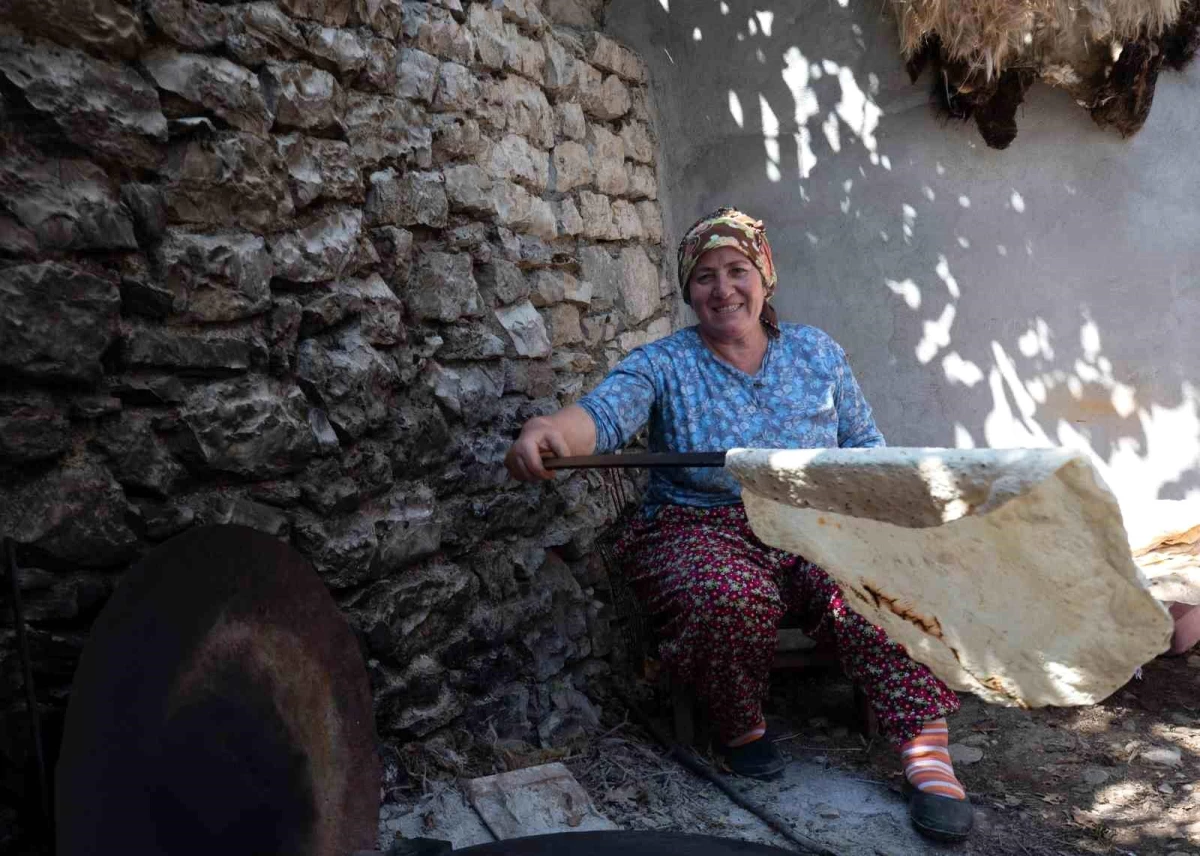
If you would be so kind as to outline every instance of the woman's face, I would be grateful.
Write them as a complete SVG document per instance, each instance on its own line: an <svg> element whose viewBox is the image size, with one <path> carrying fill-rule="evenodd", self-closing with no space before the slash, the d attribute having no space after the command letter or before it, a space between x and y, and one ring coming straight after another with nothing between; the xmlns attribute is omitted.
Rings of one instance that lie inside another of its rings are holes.
<svg viewBox="0 0 1200 856"><path fill-rule="evenodd" d="M753 334L760 325L759 320L765 300L765 292L761 274L748 258L735 248L722 247L704 252L693 270L689 282L690 304L698 319L701 330L712 337L725 340L742 338Z"/></svg>

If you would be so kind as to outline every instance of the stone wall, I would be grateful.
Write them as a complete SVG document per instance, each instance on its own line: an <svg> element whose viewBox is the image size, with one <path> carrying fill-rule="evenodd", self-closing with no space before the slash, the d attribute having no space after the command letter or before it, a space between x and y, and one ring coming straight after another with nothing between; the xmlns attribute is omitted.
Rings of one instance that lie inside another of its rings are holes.
<svg viewBox="0 0 1200 856"><path fill-rule="evenodd" d="M589 548L610 507L595 473L534 487L508 482L500 461L522 420L576 399L629 349L670 329L656 163L642 60L597 31L594 5L563 0L495 2L316 0L219 4L192 0L3 0L4 21L17 23L0 35L0 517L3 533L18 540L37 687L49 721L62 711L88 626L130 562L158 541L208 522L242 522L287 539L312 560L361 636L373 681L381 737L396 741L422 737L452 723L494 726L501 736L551 741L571 723L582 679L599 668L612 643L596 589L603 577ZM18 760L29 749L12 624L7 606L0 629L5 756ZM20 764L3 786L19 792Z"/></svg>

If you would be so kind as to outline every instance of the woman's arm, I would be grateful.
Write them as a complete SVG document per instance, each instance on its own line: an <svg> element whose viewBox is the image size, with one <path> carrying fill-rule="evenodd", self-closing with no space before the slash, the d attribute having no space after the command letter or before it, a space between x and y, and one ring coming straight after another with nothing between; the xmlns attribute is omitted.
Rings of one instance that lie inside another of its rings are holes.
<svg viewBox="0 0 1200 856"><path fill-rule="evenodd" d="M838 416L838 447L876 447L886 445L885 439L875 423L871 409L852 371L843 350L839 384L835 399Z"/></svg>
<svg viewBox="0 0 1200 856"><path fill-rule="evenodd" d="M578 405L572 404L548 416L534 417L525 423L518 438L505 456L505 464L512 477L521 481L535 481L553 478L553 473L545 469L542 463L543 457L561 457L591 455L596 445L596 426L588 412Z"/></svg>
<svg viewBox="0 0 1200 856"><path fill-rule="evenodd" d="M613 369L603 381L577 404L570 405L549 416L530 419L523 427L520 435L504 460L512 477L524 481L537 481L554 477L542 464L542 458L591 455L599 448L602 453L614 451L630 441L647 421L657 396L657 387L650 358L639 348Z"/></svg>

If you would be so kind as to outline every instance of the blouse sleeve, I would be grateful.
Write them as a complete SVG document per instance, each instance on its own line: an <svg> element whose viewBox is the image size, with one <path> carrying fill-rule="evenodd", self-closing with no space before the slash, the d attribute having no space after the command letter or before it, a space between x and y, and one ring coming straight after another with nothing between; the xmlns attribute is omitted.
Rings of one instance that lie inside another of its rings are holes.
<svg viewBox="0 0 1200 856"><path fill-rule="evenodd" d="M838 447L877 447L886 445L885 439L874 422L871 406L867 402L846 358L845 352L841 350L841 362L839 368L839 378L835 400L838 417Z"/></svg>
<svg viewBox="0 0 1200 856"><path fill-rule="evenodd" d="M613 369L596 388L576 402L587 411L595 423L597 438L595 453L600 454L611 453L627 445L648 421L658 396L658 388L652 362L642 349L637 349Z"/></svg>

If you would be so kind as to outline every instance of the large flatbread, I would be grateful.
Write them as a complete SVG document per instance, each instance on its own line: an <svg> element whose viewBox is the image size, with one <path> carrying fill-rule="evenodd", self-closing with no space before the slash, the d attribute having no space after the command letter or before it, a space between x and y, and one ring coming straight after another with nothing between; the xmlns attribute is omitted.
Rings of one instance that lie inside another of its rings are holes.
<svg viewBox="0 0 1200 856"><path fill-rule="evenodd" d="M1117 502L1084 455L1066 450L971 450L880 448L876 449L782 450L739 449L728 452L725 465L743 484L743 499L753 531L767 544L803 556L824 568L839 582L850 605L951 686L1004 706L1086 705L1101 701L1129 680L1138 667L1167 649L1173 626L1166 611L1147 590L1146 581L1134 563Z"/></svg>

